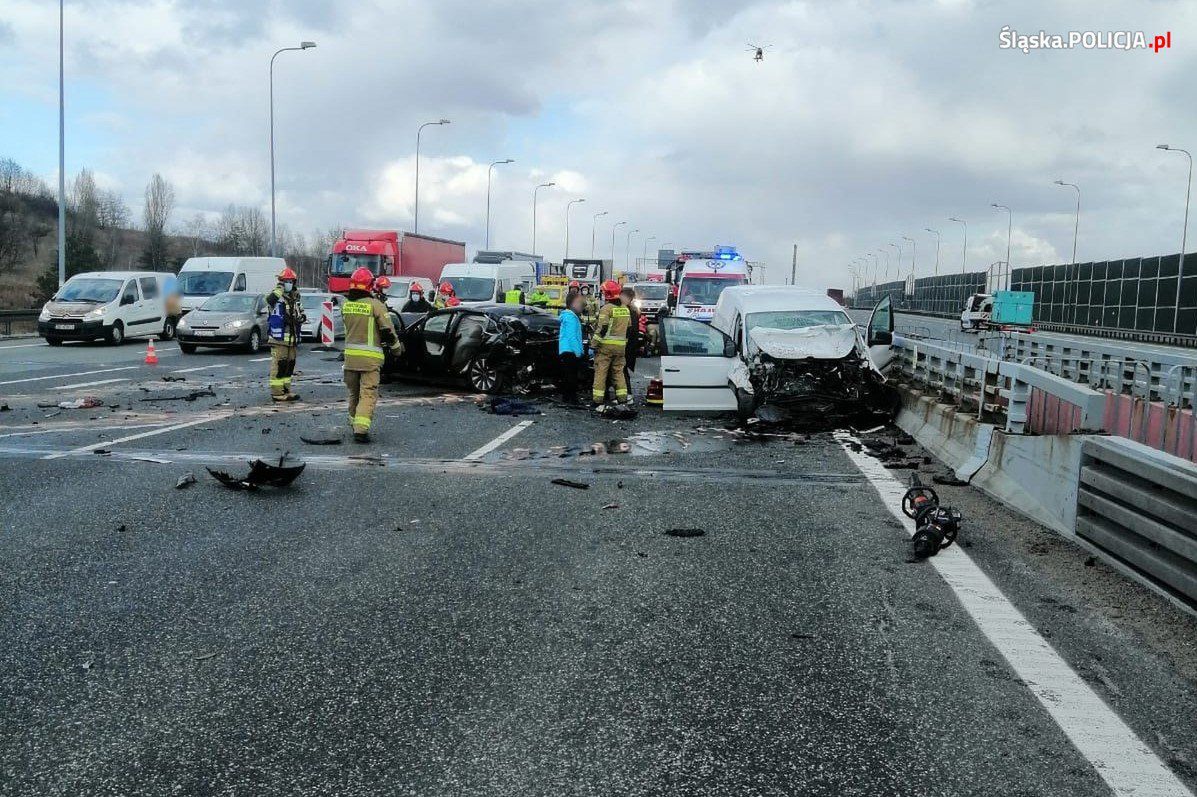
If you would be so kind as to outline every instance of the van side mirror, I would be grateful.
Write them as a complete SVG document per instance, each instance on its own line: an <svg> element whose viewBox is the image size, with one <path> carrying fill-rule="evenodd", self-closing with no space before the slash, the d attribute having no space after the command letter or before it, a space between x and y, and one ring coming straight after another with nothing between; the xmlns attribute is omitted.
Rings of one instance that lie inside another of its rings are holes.
<svg viewBox="0 0 1197 797"><path fill-rule="evenodd" d="M888 346L893 344L893 332L886 330L877 330L872 332L868 345L884 345Z"/></svg>

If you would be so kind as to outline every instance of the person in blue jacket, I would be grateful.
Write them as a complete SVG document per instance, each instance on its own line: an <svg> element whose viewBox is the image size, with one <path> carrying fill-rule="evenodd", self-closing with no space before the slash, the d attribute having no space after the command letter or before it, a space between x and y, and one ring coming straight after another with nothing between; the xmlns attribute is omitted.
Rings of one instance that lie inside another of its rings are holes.
<svg viewBox="0 0 1197 797"><path fill-rule="evenodd" d="M580 316L583 300L579 294L572 294L567 299L567 307L560 312L559 343L560 372L559 383L560 394L563 401L569 404L577 404L578 378L584 355L582 325Z"/></svg>

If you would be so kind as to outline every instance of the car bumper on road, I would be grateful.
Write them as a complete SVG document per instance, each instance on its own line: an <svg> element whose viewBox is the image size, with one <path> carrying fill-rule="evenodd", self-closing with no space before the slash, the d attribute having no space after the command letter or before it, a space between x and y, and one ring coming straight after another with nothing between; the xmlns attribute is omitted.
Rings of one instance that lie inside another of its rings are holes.
<svg viewBox="0 0 1197 797"><path fill-rule="evenodd" d="M79 319L53 319L45 322L38 320L37 330L40 337L62 340L92 340L105 336L103 321L83 321Z"/></svg>

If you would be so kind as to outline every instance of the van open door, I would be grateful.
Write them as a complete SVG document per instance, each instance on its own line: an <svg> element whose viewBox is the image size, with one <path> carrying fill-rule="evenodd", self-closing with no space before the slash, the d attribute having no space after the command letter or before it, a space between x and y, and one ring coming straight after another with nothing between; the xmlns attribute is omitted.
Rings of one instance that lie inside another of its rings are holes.
<svg viewBox="0 0 1197 797"><path fill-rule="evenodd" d="M736 397L730 382L729 375L737 354L734 341L724 333L705 323L689 319L667 316L660 320L661 373L663 388L663 409L669 411L733 411L737 409Z"/></svg>
<svg viewBox="0 0 1197 797"><path fill-rule="evenodd" d="M887 296L880 300L874 308L867 327L867 343L871 360L878 370L884 370L894 358L892 346L893 341L894 321L891 297Z"/></svg>

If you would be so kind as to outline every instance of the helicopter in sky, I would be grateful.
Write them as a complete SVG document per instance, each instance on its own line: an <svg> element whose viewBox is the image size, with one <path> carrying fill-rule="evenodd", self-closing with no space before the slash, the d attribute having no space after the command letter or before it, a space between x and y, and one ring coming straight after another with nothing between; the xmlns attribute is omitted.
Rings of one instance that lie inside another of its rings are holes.
<svg viewBox="0 0 1197 797"><path fill-rule="evenodd" d="M765 50L772 48L773 45L765 45L761 46L756 44L748 43L748 51L754 53L753 60L758 63L763 62L765 54Z"/></svg>

